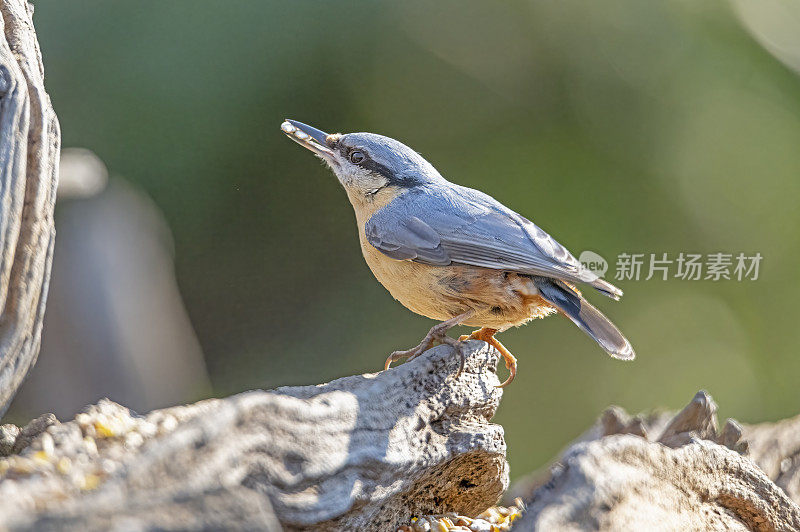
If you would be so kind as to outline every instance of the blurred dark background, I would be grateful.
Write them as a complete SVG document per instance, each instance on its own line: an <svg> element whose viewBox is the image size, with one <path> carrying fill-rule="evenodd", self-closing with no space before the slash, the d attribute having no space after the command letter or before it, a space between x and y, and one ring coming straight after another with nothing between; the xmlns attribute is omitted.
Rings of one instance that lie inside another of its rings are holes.
<svg viewBox="0 0 800 532"><path fill-rule="evenodd" d="M639 356L633 364L612 360L566 319L555 317L507 332L500 338L520 359L519 377L507 390L496 420L505 426L514 477L540 466L612 403L633 410L682 407L700 387L710 390L726 414L747 422L796 415L800 402L800 283L796 280L800 258L800 78L800 10L791 2L482 2L472 1L412 2L84 1L37 0L35 19L44 58L47 86L62 125L64 146L91 149L107 166L111 179L105 191L91 198L65 198L59 205L53 287L40 362L10 414L19 421L53 408L63 417L105 394L138 410L277 385L316 383L380 369L388 352L415 345L433 323L403 308L375 281L360 255L351 207L332 174L278 130L285 116L331 131L372 131L398 138L421 152L451 181L481 189L538 223L577 255L588 248L614 263L618 253L760 253L764 256L758 281L626 281L622 303L590 296L632 340ZM85 376L79 382L55 367L92 351L109 354L66 365ZM148 267L128 267L159 248L151 280ZM167 364L156 372L164 382L147 392L147 369ZM155 311L168 311L172 319L155 318ZM102 329L114 338L97 341Z"/></svg>

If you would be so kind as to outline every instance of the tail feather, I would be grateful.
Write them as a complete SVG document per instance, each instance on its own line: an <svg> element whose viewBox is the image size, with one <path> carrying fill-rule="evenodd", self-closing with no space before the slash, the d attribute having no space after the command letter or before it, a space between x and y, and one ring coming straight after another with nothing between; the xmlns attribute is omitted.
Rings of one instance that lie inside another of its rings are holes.
<svg viewBox="0 0 800 532"><path fill-rule="evenodd" d="M622 297L623 293L620 289L610 283L606 281L601 278L599 278L589 284L594 288L603 294L613 299L618 301Z"/></svg>
<svg viewBox="0 0 800 532"><path fill-rule="evenodd" d="M597 309L586 301L579 293L564 282L553 279L541 277L534 277L534 282L542 298L554 305L575 323L580 328L598 343L607 353L613 357L625 360L631 360L635 358L635 353L630 343L610 320ZM594 288L601 289L593 284ZM606 283L614 289L613 285Z"/></svg>

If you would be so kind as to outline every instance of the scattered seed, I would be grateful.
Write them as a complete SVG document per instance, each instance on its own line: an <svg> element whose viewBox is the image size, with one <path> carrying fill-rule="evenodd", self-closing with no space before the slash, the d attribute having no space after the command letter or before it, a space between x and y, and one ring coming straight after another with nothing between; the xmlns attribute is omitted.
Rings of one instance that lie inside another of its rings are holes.
<svg viewBox="0 0 800 532"><path fill-rule="evenodd" d="M511 530L513 521L521 516L524 511L524 503L517 498L514 505L507 507L496 506L488 509L477 517L462 516L452 513L420 516L412 518L410 525L403 525L398 528L398 532L429 532L506 532Z"/></svg>

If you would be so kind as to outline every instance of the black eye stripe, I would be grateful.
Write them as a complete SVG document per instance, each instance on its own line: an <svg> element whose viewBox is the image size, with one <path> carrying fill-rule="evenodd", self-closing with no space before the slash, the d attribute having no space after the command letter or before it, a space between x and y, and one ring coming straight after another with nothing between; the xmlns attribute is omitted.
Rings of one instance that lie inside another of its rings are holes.
<svg viewBox="0 0 800 532"><path fill-rule="evenodd" d="M419 180L409 176L398 177L398 175L387 166L372 159L364 149L356 147L340 145L339 148L340 154L349 161L351 153L356 151L360 152L364 155L364 159L358 163L354 163L358 166L375 174L381 175L387 180L390 185L402 187L411 187L419 184Z"/></svg>
<svg viewBox="0 0 800 532"><path fill-rule="evenodd" d="M391 182L392 180L392 173L388 167L377 162L372 159L366 158L360 165L361 167L366 169L374 173L381 175Z"/></svg>

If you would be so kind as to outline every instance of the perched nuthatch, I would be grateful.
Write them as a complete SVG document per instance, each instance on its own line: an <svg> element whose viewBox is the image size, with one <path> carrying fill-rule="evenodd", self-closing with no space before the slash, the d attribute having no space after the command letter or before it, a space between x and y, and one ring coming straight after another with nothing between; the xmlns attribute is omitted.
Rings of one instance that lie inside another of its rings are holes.
<svg viewBox="0 0 800 532"><path fill-rule="evenodd" d="M370 133L329 134L295 120L286 120L280 127L285 134L320 157L332 169L345 190L355 212L363 256L376 278L396 299L412 311L442 322L432 328L417 348L392 353L386 361L387 370L393 360L417 357L437 341L454 346L463 358L458 342L466 338L486 341L500 352L511 375L501 386L511 383L516 373L516 358L494 337L496 333L558 311L569 318L613 357L628 360L636 357L631 345L611 321L584 299L574 284L585 283L617 301L623 292L582 266L566 249L536 225L484 193L449 182L418 153L394 139ZM450 328L460 324L482 327L457 341L445 334Z"/></svg>

